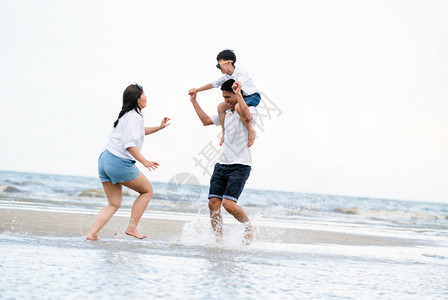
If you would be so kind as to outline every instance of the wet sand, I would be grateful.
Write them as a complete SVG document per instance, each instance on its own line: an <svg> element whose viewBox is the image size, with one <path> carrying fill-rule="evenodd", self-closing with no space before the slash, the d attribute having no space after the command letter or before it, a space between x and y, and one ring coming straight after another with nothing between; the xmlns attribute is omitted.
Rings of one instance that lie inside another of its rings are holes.
<svg viewBox="0 0 448 300"><path fill-rule="evenodd" d="M12 233L47 236L79 236L84 239L95 219L97 214L40 211L20 209L0 208L0 233ZM422 244L424 241L383 236L365 235L350 233L308 229L284 228L276 228L257 225L257 233L256 240L263 242L295 243L300 244L326 244L372 246L413 246ZM139 232L148 235L148 239L161 240L173 240L180 239L184 223L189 222L188 218L174 219L171 214L165 218L163 214L153 214L146 212L139 225ZM129 216L114 215L112 218L100 232L100 238L106 238L123 237L129 221ZM227 228L239 225L231 224L226 224Z"/></svg>

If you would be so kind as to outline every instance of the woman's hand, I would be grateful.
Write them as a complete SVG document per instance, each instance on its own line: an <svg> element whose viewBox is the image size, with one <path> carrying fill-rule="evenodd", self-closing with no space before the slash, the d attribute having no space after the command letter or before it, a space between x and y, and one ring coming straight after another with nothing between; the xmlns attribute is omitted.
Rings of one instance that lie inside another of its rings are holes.
<svg viewBox="0 0 448 300"><path fill-rule="evenodd" d="M160 165L156 162L148 161L144 161L142 164L151 171L152 170L154 170Z"/></svg>
<svg viewBox="0 0 448 300"><path fill-rule="evenodd" d="M170 118L166 117L164 117L161 123L160 128L161 129L163 129L167 126L171 124L167 122L170 121Z"/></svg>
<svg viewBox="0 0 448 300"><path fill-rule="evenodd" d="M169 119L171 118L165 117L162 121L160 126L152 127L145 127L145 135L148 135L157 132L162 129L163 129L167 126L171 124L167 122L171 120Z"/></svg>

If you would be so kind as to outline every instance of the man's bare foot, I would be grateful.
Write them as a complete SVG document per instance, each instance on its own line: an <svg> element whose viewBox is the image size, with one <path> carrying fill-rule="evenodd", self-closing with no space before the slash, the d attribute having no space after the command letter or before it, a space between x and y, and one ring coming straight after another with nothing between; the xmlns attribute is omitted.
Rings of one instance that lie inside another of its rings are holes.
<svg viewBox="0 0 448 300"><path fill-rule="evenodd" d="M245 235L243 241L242 240L243 245L247 246L251 244L253 242L255 235L256 227L255 227L251 225L247 225L245 231Z"/></svg>
<svg viewBox="0 0 448 300"><path fill-rule="evenodd" d="M223 242L223 238L221 235L220 237L218 236L215 237L216 243L216 244L221 245Z"/></svg>
<svg viewBox="0 0 448 300"><path fill-rule="evenodd" d="M256 131L254 130L248 132L248 147L251 147L254 143L256 136Z"/></svg>
<svg viewBox="0 0 448 300"><path fill-rule="evenodd" d="M129 229L125 231L125 235L126 234L130 236L134 237L138 239L143 239L148 237L145 235L140 234L137 230L129 230Z"/></svg>

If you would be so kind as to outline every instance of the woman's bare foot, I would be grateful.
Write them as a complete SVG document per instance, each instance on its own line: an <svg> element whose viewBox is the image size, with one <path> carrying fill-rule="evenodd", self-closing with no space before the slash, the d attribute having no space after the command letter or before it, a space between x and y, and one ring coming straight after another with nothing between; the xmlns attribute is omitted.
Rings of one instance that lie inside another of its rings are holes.
<svg viewBox="0 0 448 300"><path fill-rule="evenodd" d="M127 229L124 233L130 236L134 237L138 239L143 239L148 237L145 235L140 234L136 229L132 230L131 229Z"/></svg>
<svg viewBox="0 0 448 300"><path fill-rule="evenodd" d="M242 240L243 245L247 246L251 244L253 242L255 235L256 227L255 227L251 225L247 225L245 231L245 235L243 241Z"/></svg>
<svg viewBox="0 0 448 300"><path fill-rule="evenodd" d="M88 240L97 241L95 240L100 240L97 234L91 234L89 233L86 238Z"/></svg>
<svg viewBox="0 0 448 300"><path fill-rule="evenodd" d="M250 130L252 131L248 131L248 147L251 147L254 143L256 136L256 131L254 130Z"/></svg>

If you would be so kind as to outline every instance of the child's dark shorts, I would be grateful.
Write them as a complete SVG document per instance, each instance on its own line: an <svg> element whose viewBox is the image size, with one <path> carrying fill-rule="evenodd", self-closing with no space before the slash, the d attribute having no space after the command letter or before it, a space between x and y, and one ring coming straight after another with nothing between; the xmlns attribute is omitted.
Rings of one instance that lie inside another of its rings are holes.
<svg viewBox="0 0 448 300"><path fill-rule="evenodd" d="M244 101L245 101L248 106L252 106L256 107L260 103L261 97L259 93L257 92L255 93L247 96L243 96Z"/></svg>
<svg viewBox="0 0 448 300"><path fill-rule="evenodd" d="M210 180L209 199L212 198L228 199L237 202L239 197L243 190L245 183L249 176L251 170L251 166L239 164L226 165L222 164L216 163L213 174Z"/></svg>

